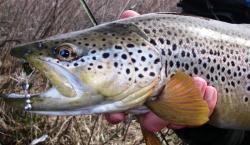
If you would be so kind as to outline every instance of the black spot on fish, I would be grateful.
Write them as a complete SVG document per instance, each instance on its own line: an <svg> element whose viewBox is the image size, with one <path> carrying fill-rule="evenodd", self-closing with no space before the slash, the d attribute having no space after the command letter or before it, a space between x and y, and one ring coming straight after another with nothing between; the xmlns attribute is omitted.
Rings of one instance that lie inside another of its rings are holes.
<svg viewBox="0 0 250 145"><path fill-rule="evenodd" d="M220 64L217 64L217 70L221 69L220 68Z"/></svg>
<svg viewBox="0 0 250 145"><path fill-rule="evenodd" d="M127 59L127 55L126 54L122 54L121 56L123 59Z"/></svg>
<svg viewBox="0 0 250 145"><path fill-rule="evenodd" d="M198 42L195 42L195 47L198 47Z"/></svg>
<svg viewBox="0 0 250 145"><path fill-rule="evenodd" d="M98 69L102 69L103 68L102 65L98 65L98 67L97 65Z"/></svg>
<svg viewBox="0 0 250 145"><path fill-rule="evenodd" d="M182 45L183 44L183 40L181 38L179 41L179 45Z"/></svg>
<svg viewBox="0 0 250 145"><path fill-rule="evenodd" d="M186 62L185 67L186 68L184 69L189 70L189 66Z"/></svg>
<svg viewBox="0 0 250 145"><path fill-rule="evenodd" d="M185 57L185 52L186 51L182 50L181 55L183 57Z"/></svg>
<svg viewBox="0 0 250 145"><path fill-rule="evenodd" d="M78 45L81 45L83 43L79 42L78 41Z"/></svg>
<svg viewBox="0 0 250 145"><path fill-rule="evenodd" d="M152 58L154 56L151 54L149 54L149 57Z"/></svg>
<svg viewBox="0 0 250 145"><path fill-rule="evenodd" d="M194 74L198 75L196 74L198 74L198 70L197 67L194 67L193 70Z"/></svg>
<svg viewBox="0 0 250 145"><path fill-rule="evenodd" d="M95 55L94 57L92 57L93 60L97 60L96 59Z"/></svg>
<svg viewBox="0 0 250 145"><path fill-rule="evenodd" d="M170 67L173 67L174 64L173 61L170 61L169 64Z"/></svg>
<svg viewBox="0 0 250 145"><path fill-rule="evenodd" d="M135 62L137 61L133 58L131 59L134 64Z"/></svg>
<svg viewBox="0 0 250 145"><path fill-rule="evenodd" d="M203 67L206 68L207 67L207 63L203 63Z"/></svg>
<svg viewBox="0 0 250 145"><path fill-rule="evenodd" d="M215 72L214 71L214 67L211 67L210 70L211 73Z"/></svg>
<svg viewBox="0 0 250 145"><path fill-rule="evenodd" d="M172 49L174 52L177 48L177 45L175 44L172 45Z"/></svg>
<svg viewBox="0 0 250 145"><path fill-rule="evenodd" d="M150 33L150 30L146 29L144 29L144 32L148 34Z"/></svg>
<svg viewBox="0 0 250 145"><path fill-rule="evenodd" d="M212 56L213 54L213 50L211 48L209 52Z"/></svg>
<svg viewBox="0 0 250 145"><path fill-rule="evenodd" d="M161 54L165 56L166 55L164 49L161 49Z"/></svg>
<svg viewBox="0 0 250 145"><path fill-rule="evenodd" d="M224 55L223 60L223 62L226 62L226 57Z"/></svg>
<svg viewBox="0 0 250 145"><path fill-rule="evenodd" d="M231 84L234 88L235 87L235 83L232 81L231 80Z"/></svg>
<svg viewBox="0 0 250 145"><path fill-rule="evenodd" d="M127 47L132 48L134 47L134 44L127 44Z"/></svg>
<svg viewBox="0 0 250 145"><path fill-rule="evenodd" d="M139 74L138 76L139 78L143 78L144 77L143 74Z"/></svg>
<svg viewBox="0 0 250 145"><path fill-rule="evenodd" d="M156 33L156 30L154 29L151 30L153 31L151 32Z"/></svg>
<svg viewBox="0 0 250 145"><path fill-rule="evenodd" d="M135 69L135 71L138 71L139 70L136 66Z"/></svg>
<svg viewBox="0 0 250 145"><path fill-rule="evenodd" d="M248 102L248 97L245 97L244 100L244 102Z"/></svg>
<svg viewBox="0 0 250 145"><path fill-rule="evenodd" d="M210 78L210 75L208 74L207 73L206 77L209 81Z"/></svg>
<svg viewBox="0 0 250 145"><path fill-rule="evenodd" d="M234 77L237 77L237 73L235 72L233 73Z"/></svg>
<svg viewBox="0 0 250 145"><path fill-rule="evenodd" d="M85 62L85 60L83 59L79 60L82 62Z"/></svg>
<svg viewBox="0 0 250 145"><path fill-rule="evenodd" d="M154 39L150 39L150 43L154 45L157 45Z"/></svg>
<svg viewBox="0 0 250 145"><path fill-rule="evenodd" d="M133 52L129 52L130 57L132 54L133 56Z"/></svg>
<svg viewBox="0 0 250 145"><path fill-rule="evenodd" d="M203 48L201 51L201 54L205 54L206 52L205 48L204 50Z"/></svg>
<svg viewBox="0 0 250 145"><path fill-rule="evenodd" d="M126 69L126 73L129 74L130 74L130 69Z"/></svg>
<svg viewBox="0 0 250 145"><path fill-rule="evenodd" d="M115 45L115 49L117 49L121 50L123 48L121 46Z"/></svg>
<svg viewBox="0 0 250 145"><path fill-rule="evenodd" d="M85 46L89 46L89 43L85 43Z"/></svg>
<svg viewBox="0 0 250 145"><path fill-rule="evenodd" d="M144 57L143 55L141 58L141 61L145 61L146 59L145 55Z"/></svg>
<svg viewBox="0 0 250 145"><path fill-rule="evenodd" d="M118 67L118 62L114 62L114 67Z"/></svg>
<svg viewBox="0 0 250 145"><path fill-rule="evenodd" d="M223 82L225 81L225 77L223 75L221 78L222 83Z"/></svg>
<svg viewBox="0 0 250 145"><path fill-rule="evenodd" d="M93 51L89 52L93 54L96 53L96 50L92 50Z"/></svg>
<svg viewBox="0 0 250 145"><path fill-rule="evenodd" d="M198 59L198 64L201 64L202 62L202 60L200 59Z"/></svg>
<svg viewBox="0 0 250 145"><path fill-rule="evenodd" d="M154 64L156 64L160 62L160 59L158 57L156 60L155 58Z"/></svg>
<svg viewBox="0 0 250 145"><path fill-rule="evenodd" d="M197 55L196 54L194 49L192 49L192 54L195 59Z"/></svg>
<svg viewBox="0 0 250 145"><path fill-rule="evenodd" d="M78 63L74 63L74 66L78 66Z"/></svg>
<svg viewBox="0 0 250 145"><path fill-rule="evenodd" d="M158 39L161 44L164 44L164 39L162 38L160 38Z"/></svg>
<svg viewBox="0 0 250 145"><path fill-rule="evenodd" d="M88 64L91 66L93 66L93 63Z"/></svg>
<svg viewBox="0 0 250 145"><path fill-rule="evenodd" d="M176 67L179 68L180 66L180 62L178 60L176 63Z"/></svg>
<svg viewBox="0 0 250 145"><path fill-rule="evenodd" d="M170 45L171 44L170 40L166 40L167 45Z"/></svg>
<svg viewBox="0 0 250 145"><path fill-rule="evenodd" d="M172 54L172 52L169 48L168 50L168 55L171 56Z"/></svg>
<svg viewBox="0 0 250 145"><path fill-rule="evenodd" d="M142 53L142 50L139 50L136 52L141 53Z"/></svg>
<svg viewBox="0 0 250 145"><path fill-rule="evenodd" d="M155 76L155 73L154 72L150 72L149 75L153 77Z"/></svg>
<svg viewBox="0 0 250 145"><path fill-rule="evenodd" d="M247 77L250 81L250 74L248 74Z"/></svg>
<svg viewBox="0 0 250 145"><path fill-rule="evenodd" d="M225 67L222 67L221 71L222 70L223 73L225 71Z"/></svg>
<svg viewBox="0 0 250 145"><path fill-rule="evenodd" d="M102 57L105 58L107 58L111 55L108 53L103 53Z"/></svg>

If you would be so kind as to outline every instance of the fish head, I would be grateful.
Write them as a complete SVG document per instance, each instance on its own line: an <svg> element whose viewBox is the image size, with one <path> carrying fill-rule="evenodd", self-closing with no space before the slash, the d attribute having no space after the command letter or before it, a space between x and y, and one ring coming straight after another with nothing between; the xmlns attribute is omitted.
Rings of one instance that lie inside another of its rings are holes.
<svg viewBox="0 0 250 145"><path fill-rule="evenodd" d="M152 96L155 87L159 81L159 74L161 66L159 55L154 46L147 41L144 34L133 25L120 23L110 23L85 30L58 35L45 39L17 46L11 50L11 54L16 57L24 59L31 65L44 74L50 80L52 87L46 91L35 95L31 95L31 106L28 111L42 114L55 115L72 115L122 111L142 105L149 96ZM17 94L11 94L5 97L5 98L24 103L25 97L14 99ZM143 75L143 70L144 66L152 70Z"/></svg>

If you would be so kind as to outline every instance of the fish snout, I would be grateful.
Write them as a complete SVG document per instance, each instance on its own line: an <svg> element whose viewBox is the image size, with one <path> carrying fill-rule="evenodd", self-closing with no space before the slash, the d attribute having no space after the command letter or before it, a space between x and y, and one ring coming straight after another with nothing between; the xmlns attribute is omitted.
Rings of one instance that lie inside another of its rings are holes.
<svg viewBox="0 0 250 145"><path fill-rule="evenodd" d="M17 45L11 49L10 54L15 57L19 58L23 58L28 55L34 53L32 52L36 52L46 47L45 46L42 42L30 42L32 43L28 43Z"/></svg>

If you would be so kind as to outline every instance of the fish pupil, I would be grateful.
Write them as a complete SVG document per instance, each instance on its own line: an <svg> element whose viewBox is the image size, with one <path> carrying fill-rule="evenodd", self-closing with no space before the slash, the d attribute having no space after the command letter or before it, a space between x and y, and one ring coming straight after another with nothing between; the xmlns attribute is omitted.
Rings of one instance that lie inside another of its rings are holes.
<svg viewBox="0 0 250 145"><path fill-rule="evenodd" d="M66 58L69 57L70 53L69 50L63 49L64 50L60 50L59 55Z"/></svg>

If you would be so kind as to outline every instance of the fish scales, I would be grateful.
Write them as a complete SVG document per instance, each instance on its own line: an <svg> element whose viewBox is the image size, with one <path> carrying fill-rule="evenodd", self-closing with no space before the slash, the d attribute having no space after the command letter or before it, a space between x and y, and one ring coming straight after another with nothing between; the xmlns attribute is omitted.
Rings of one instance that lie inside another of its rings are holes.
<svg viewBox="0 0 250 145"><path fill-rule="evenodd" d="M166 84L177 71L182 71L190 75L203 77L207 82L218 90L218 99L215 111L212 116L209 123L221 128L250 129L250 72L249 68L250 60L249 54L250 50L250 27L246 25L231 24L213 20L198 17L168 14L148 14L140 16L116 21L100 25L96 27L81 31L63 34L38 41L22 45L12 50L14 56L24 58L41 71L44 71L50 81L56 87L42 94L44 101L33 100L33 109L41 114L64 115L86 114L128 110L143 105L150 97L159 95ZM54 94L58 95L58 98L52 98ZM73 110L60 112L63 109ZM48 111L52 112L38 112L42 110ZM95 106L97 102L103 104ZM82 106L87 106L87 108L81 109ZM81 90L88 90L86 93ZM71 96L78 96L76 99ZM75 52L70 55L70 51ZM42 62L36 58L42 59ZM46 61L46 65L42 64Z"/></svg>
<svg viewBox="0 0 250 145"><path fill-rule="evenodd" d="M166 67L161 70L165 71L165 77L168 78L179 69L183 70L193 76L199 76L205 79L208 83L210 85L214 86L218 91L218 100L215 111L211 118L210 123L222 127L243 128L249 128L250 116L249 118L250 108L249 100L250 94L250 72L249 68L250 36L250 32L246 25L238 25L225 23L212 20L207 20L203 18L174 15L155 14L145 18L134 18L134 24L136 25L149 37L149 41L156 47L161 54L162 65Z"/></svg>

